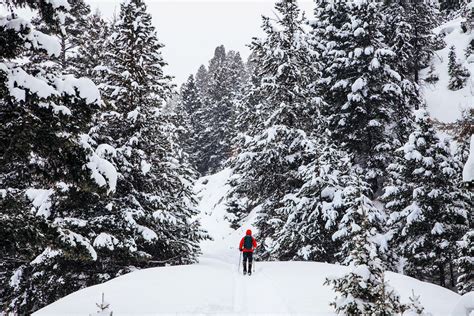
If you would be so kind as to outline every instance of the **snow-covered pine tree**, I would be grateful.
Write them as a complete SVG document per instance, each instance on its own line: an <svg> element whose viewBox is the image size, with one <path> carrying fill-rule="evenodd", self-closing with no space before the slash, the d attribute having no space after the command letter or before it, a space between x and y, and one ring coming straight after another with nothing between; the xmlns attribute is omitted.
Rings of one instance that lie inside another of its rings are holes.
<svg viewBox="0 0 474 316"><path fill-rule="evenodd" d="M0 278L2 311L21 314L28 314L80 288L97 283L101 278L102 266L111 261L111 257L98 252L95 248L94 240L102 231L98 224L102 218L111 214L103 205L107 192L114 191L116 183L115 169L88 140L87 134L92 125L92 118L99 109L100 103L99 91L89 79L84 78L78 79L62 73L59 68L38 68L33 75L22 68L24 57L45 53L56 61L60 57L63 48L56 34L47 35L35 29L33 25L17 15L17 8L26 6L40 14L43 22L54 28L71 8L67 1L9 1L10 13L0 18L0 38L5 42L0 51L0 141L7 146L0 146L0 237L0 264L3 273Z"/></svg>
<svg viewBox="0 0 474 316"><path fill-rule="evenodd" d="M419 71L428 66L431 59L434 53L434 50L439 49L439 40L434 33L433 30L438 24L439 18L435 2L431 0L408 0L406 5L407 17L407 22L410 24L413 31L410 43L413 49L413 53L412 70L415 83L420 84Z"/></svg>
<svg viewBox="0 0 474 316"><path fill-rule="evenodd" d="M448 142L439 138L425 109L416 111L416 123L407 143L401 148L396 151L395 160L388 168L389 178L382 197L390 216L389 226L394 236L392 243L398 254L406 259L405 272L418 278L431 281L435 280L443 286L448 286L446 279L449 274L451 287L455 285L453 260L457 258L456 249L456 244L469 228L469 211L472 207L472 202L468 192L460 188L460 165L452 156Z"/></svg>
<svg viewBox="0 0 474 316"><path fill-rule="evenodd" d="M90 13L90 6L83 0L66 0L70 8L67 10L55 24L45 23L41 16L33 20L33 23L37 29L47 34L55 35L59 39L61 47L61 52L59 57L55 61L65 73L74 73L75 59L79 46L84 42L89 40L88 33L92 30L88 29L87 17Z"/></svg>
<svg viewBox="0 0 474 316"><path fill-rule="evenodd" d="M180 143L185 151L190 155L190 162L196 167L199 163L197 158L197 154L201 149L197 137L199 133L203 128L204 118L203 103L193 75L191 75L181 88L179 101L176 115L178 116L181 125L180 138Z"/></svg>
<svg viewBox="0 0 474 316"><path fill-rule="evenodd" d="M382 9L383 27L382 31L386 39L387 44L397 56L397 70L399 74L405 78L410 78L410 80L414 80L414 74L413 70L414 64L414 54L416 53L413 48L412 42L415 35L415 31L409 21L409 2L406 0L394 0L390 1L386 1Z"/></svg>
<svg viewBox="0 0 474 316"><path fill-rule="evenodd" d="M420 296L416 296L413 290L412 289L412 293L409 298L410 302L409 303L404 309L402 316L431 316L431 314L426 312L420 301Z"/></svg>
<svg viewBox="0 0 474 316"><path fill-rule="evenodd" d="M203 85L206 88L199 88L203 102L202 128L197 136L197 148L200 148L196 156L198 161L197 170L202 174L217 171L227 159L231 156L232 144L232 140L236 135L235 122L237 105L239 101L243 84L245 68L239 54L232 51L226 52L225 47L222 45L216 48L214 55L209 64L207 75L201 67L198 72L200 79L199 85Z"/></svg>
<svg viewBox="0 0 474 316"><path fill-rule="evenodd" d="M205 66L201 65L198 70L195 76L196 85L201 95L201 98L206 98L207 94L206 96L208 85L208 72Z"/></svg>
<svg viewBox="0 0 474 316"><path fill-rule="evenodd" d="M448 66L448 73L450 77L448 88L451 90L456 91L461 89L465 87L467 79L471 76L469 72L457 59L456 54L456 48L453 46L450 48Z"/></svg>
<svg viewBox="0 0 474 316"><path fill-rule="evenodd" d="M74 63L74 72L77 77L85 76L93 79L96 84L103 82L103 77L100 72L105 61L106 48L105 44L110 32L110 25L104 20L99 11L97 11L88 15L85 20L85 27L82 34L79 38L79 41L77 53L72 59L72 63Z"/></svg>
<svg viewBox="0 0 474 316"><path fill-rule="evenodd" d="M113 32L108 42L106 66L108 73L104 87L104 96L111 108L101 116L105 118L93 132L92 137L100 142L107 141L115 148L109 152L120 175L116 192L111 199L109 207L120 215L110 228L116 230L120 227L127 227L127 231L122 231L124 243L129 247L128 256L122 259L125 263L132 262L135 266L153 265L161 263L178 264L194 262L199 252L198 243L204 235L194 217L196 213L192 187L194 175L177 141L176 127L170 123L171 119L163 113L164 102L171 96L172 88L169 77L164 74L163 68L166 64L161 55L162 44L158 41L151 17L143 0L126 0L121 3L120 14L113 28Z"/></svg>
<svg viewBox="0 0 474 316"><path fill-rule="evenodd" d="M371 183L374 193L378 191L385 172L385 168L391 155L391 149L394 144L402 144L406 137L406 129L410 125L411 111L415 99L410 96L414 93L406 93L407 88L411 83L403 80L397 71L398 67L395 53L385 44L383 35L380 31L382 17L378 3L362 2L358 4L350 4L339 2L326 4L327 13L319 13L323 20L313 25L313 42L317 43L320 51L321 77L316 84L316 88L324 102L320 108L323 116L328 119L333 141L346 148L348 152L354 155L355 163L366 169L367 178ZM335 16L331 13L341 10Z"/></svg>
<svg viewBox="0 0 474 316"><path fill-rule="evenodd" d="M336 232L337 226L346 208L346 202L343 195L344 188L347 181L351 167L351 157L346 153L329 142L330 137L324 134L314 143L313 152L314 159L309 163L298 168L298 178L303 184L295 192L291 192L285 195L281 208L275 211L285 214L281 222L275 223L275 233L271 240L267 238L268 248L269 257L280 260L308 260L322 262L335 262L335 255L340 247L340 241L332 239L332 235Z"/></svg>
<svg viewBox="0 0 474 316"><path fill-rule="evenodd" d="M457 270L458 276L456 281L456 285L458 293L462 295L474 291L474 232L472 229L468 231L458 243L459 254L456 260Z"/></svg>
<svg viewBox="0 0 474 316"><path fill-rule="evenodd" d="M461 9L462 6L464 2L464 0L439 0L440 8L441 11L445 11L446 14L448 14L458 10Z"/></svg>
<svg viewBox="0 0 474 316"><path fill-rule="evenodd" d="M372 201L367 196L370 189L368 185L356 171L354 171L344 193L351 204L344 214L337 231L333 237L342 240L343 246L339 255L344 259L344 263L350 266L351 271L340 278L327 279L325 284L332 285L333 289L341 295L330 305L335 307L337 313L343 315L393 315L401 311L401 306L398 296L384 279L384 268L380 253L383 249L377 241L381 239L381 228L385 220L385 215L373 205Z"/></svg>
<svg viewBox="0 0 474 316"><path fill-rule="evenodd" d="M250 126L250 130L240 138L240 153L233 159L234 175L230 182L232 188L228 196L229 212L233 214L232 220L235 226L253 209L260 214L256 224L260 235L270 238L275 237L275 231L281 221L285 222L287 214L276 211L283 205L285 196L301 186L298 173L298 167L314 159L312 148L315 146L308 133L312 131L316 121L313 115L315 110L310 98L308 86L314 76L314 71L312 67L310 50L306 42L303 26L305 22L296 1L280 0L274 6L279 18L275 21L267 17L263 17L264 38L253 40L252 49L257 66L258 75L253 78L259 78L249 91L255 98L245 98L245 102L252 101L243 105L245 111L252 111L258 108L258 115L249 115L255 120ZM261 245L260 250L264 255L268 255L268 245ZM241 119L247 116L241 115Z"/></svg>
<svg viewBox="0 0 474 316"><path fill-rule="evenodd" d="M261 71L258 57L255 51L252 51L248 59L246 65L246 77L243 86L242 100L237 104L236 123L237 136L247 133L251 129L257 128L261 117L261 109L260 102L262 98L260 86L261 86L261 79L260 75Z"/></svg>

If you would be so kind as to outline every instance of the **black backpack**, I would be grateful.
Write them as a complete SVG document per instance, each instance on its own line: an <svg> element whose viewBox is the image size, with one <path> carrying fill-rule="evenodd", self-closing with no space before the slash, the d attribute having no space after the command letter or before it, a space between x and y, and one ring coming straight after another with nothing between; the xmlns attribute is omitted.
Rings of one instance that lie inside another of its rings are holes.
<svg viewBox="0 0 474 316"><path fill-rule="evenodd" d="M249 250L253 248L253 237L248 235L244 237L244 249L245 249Z"/></svg>

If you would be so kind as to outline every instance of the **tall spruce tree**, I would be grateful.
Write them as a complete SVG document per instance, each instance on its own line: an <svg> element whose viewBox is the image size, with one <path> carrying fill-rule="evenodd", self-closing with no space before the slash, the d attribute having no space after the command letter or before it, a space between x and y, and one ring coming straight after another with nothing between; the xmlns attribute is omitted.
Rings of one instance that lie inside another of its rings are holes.
<svg viewBox="0 0 474 316"><path fill-rule="evenodd" d="M275 233L272 237L273 245L268 246L269 257L280 260L307 260L323 262L336 262L335 254L339 251L341 244L339 240L334 240L332 237L335 232L345 210L350 202L345 199L344 192L345 186L350 178L351 162L351 157L346 153L329 142L330 136L324 135L312 147L314 159L307 164L299 167L297 175L298 179L302 184L298 189L285 195L282 205L276 212L284 214L281 221L275 223Z"/></svg>
<svg viewBox="0 0 474 316"><path fill-rule="evenodd" d="M95 83L99 85L103 82L104 75L103 75L106 52L106 45L110 30L110 26L104 19L99 11L97 11L87 16L84 22L85 26L81 35L78 40L79 41L76 54L72 59L72 63L74 63L74 74L79 77L84 76L92 78Z"/></svg>
<svg viewBox="0 0 474 316"><path fill-rule="evenodd" d="M389 166L389 179L383 196L386 208L390 215L389 226L394 236L392 243L399 255L406 259L405 273L425 280L434 281L443 286L455 286L454 261L457 257L456 244L470 227L469 211L472 207L472 196L466 191L460 188L461 165L453 158L449 148L449 144L438 137L426 110L422 109L416 112L416 124L406 144L396 152L395 162ZM448 276L451 282L446 281Z"/></svg>
<svg viewBox="0 0 474 316"><path fill-rule="evenodd" d="M413 49L412 70L415 83L420 84L419 70L428 67L435 50L440 48L438 45L439 40L434 33L433 30L438 24L439 18L435 2L430 0L425 1L409 0L407 4L406 10L408 14L407 21L411 26L413 32L411 38L410 44Z"/></svg>
<svg viewBox="0 0 474 316"><path fill-rule="evenodd" d="M355 163L366 169L366 174L375 194L381 187L381 183L394 145L403 143L411 115L412 102L405 92L406 84L397 71L398 66L395 54L387 45L380 29L382 17L378 3L363 2L356 4L348 4L343 2L329 3L318 14L323 18L320 22L313 25L312 42L317 43L316 49L320 51L321 77L316 84L316 90L324 101L319 109L329 123L333 141L354 155ZM333 11L341 11L334 15Z"/></svg>
<svg viewBox="0 0 474 316"><path fill-rule="evenodd" d="M95 246L95 242L102 232L102 218L111 213L102 202L116 187L116 173L111 163L102 157L87 135L92 125L92 118L99 109L100 95L94 84L87 78L77 79L62 72L63 67L38 68L34 73L29 73L22 68L23 64L20 60L25 57L44 54L57 61L65 50L59 37L65 34L56 28L71 7L67 2L43 1L9 1L10 14L1 17L0 37L4 43L0 51L0 123L0 141L6 145L0 148L0 220L1 252L0 265L4 273L0 276L1 310L17 314L28 314L80 288L97 283L105 278L104 264L113 260L110 254L101 252ZM41 19L51 32L47 35L35 29L33 25L17 15L17 8L25 6L40 13ZM57 29L62 35L55 34Z"/></svg>
<svg viewBox="0 0 474 316"><path fill-rule="evenodd" d="M181 124L180 141L184 149L190 156L190 162L195 166L199 165L198 153L201 149L200 144L197 137L204 128L204 121L205 123L203 104L196 82L193 75L191 75L186 82L182 85L180 93L180 98L177 111L177 115Z"/></svg>
<svg viewBox="0 0 474 316"><path fill-rule="evenodd" d="M90 6L83 0L68 0L69 10L63 14L54 24L44 22L42 15L32 20L37 29L47 34L50 34L58 38L61 46L61 51L58 58L53 58L65 73L74 73L75 61L79 46L83 43L89 40L88 33L91 31L88 27L87 18L90 13Z"/></svg>
<svg viewBox="0 0 474 316"><path fill-rule="evenodd" d="M103 114L104 119L94 131L92 136L99 142L109 142L114 148L110 153L116 168L121 173L116 192L112 197L108 207L116 211L121 217L115 221L114 226L128 227L125 237L126 243L133 251L123 260L139 266L152 265L159 261L171 264L193 263L199 253L198 243L204 235L194 217L196 212L192 189L194 175L177 140L176 128L171 122L171 118L164 113L164 103L171 96L172 88L169 77L164 74L163 68L166 64L160 53L163 46L158 40L151 19L143 0L126 0L121 5L120 14L113 28L113 32L108 42L107 64L108 74L104 88L104 96L110 107Z"/></svg>
<svg viewBox="0 0 474 316"><path fill-rule="evenodd" d="M245 68L242 60L239 54L232 51L226 52L225 47L221 45L215 49L214 57L210 60L207 72L201 67L196 76L196 80L203 103L201 122L202 128L198 131L196 148L199 149L196 155L197 169L201 174L205 174L218 171L232 154L232 140L236 135L235 121L237 112L237 108L241 95L243 84L245 77Z"/></svg>
<svg viewBox="0 0 474 316"><path fill-rule="evenodd" d="M250 129L240 140L240 152L233 161L234 177L230 182L232 188L227 199L234 226L238 226L240 221L253 210L259 213L257 224L260 236L270 239L275 237L278 222L286 221L284 212L279 212L285 195L292 192L301 185L298 174L298 167L314 158L312 150L314 145L308 133L316 122L313 118L315 108L310 101L308 87L314 74L311 62L311 56L303 26L305 20L295 1L282 0L276 2L275 9L278 15L277 22L264 16L263 21L264 38L253 40L252 49L258 72L255 83L250 90L251 97L245 99L244 111L251 112L258 108L258 115L250 115L254 120ZM268 255L270 245L264 244L260 249L264 255ZM250 116L241 115L241 118Z"/></svg>
<svg viewBox="0 0 474 316"><path fill-rule="evenodd" d="M201 95L201 98L205 98L206 96L208 85L208 72L205 66L201 65L198 70L195 77L196 81L196 85Z"/></svg>

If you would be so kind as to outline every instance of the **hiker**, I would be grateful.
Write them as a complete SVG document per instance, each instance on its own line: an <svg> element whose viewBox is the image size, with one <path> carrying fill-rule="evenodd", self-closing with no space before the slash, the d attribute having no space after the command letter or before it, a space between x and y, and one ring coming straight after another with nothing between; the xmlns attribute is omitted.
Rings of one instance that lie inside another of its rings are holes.
<svg viewBox="0 0 474 316"><path fill-rule="evenodd" d="M253 252L257 246L256 240L252 237L252 233L250 229L249 228L246 232L246 236L245 236L241 239L239 249L243 254L243 272L245 276L248 273L248 275L251 275L252 269L253 256ZM247 267L247 261L248 263L248 270Z"/></svg>

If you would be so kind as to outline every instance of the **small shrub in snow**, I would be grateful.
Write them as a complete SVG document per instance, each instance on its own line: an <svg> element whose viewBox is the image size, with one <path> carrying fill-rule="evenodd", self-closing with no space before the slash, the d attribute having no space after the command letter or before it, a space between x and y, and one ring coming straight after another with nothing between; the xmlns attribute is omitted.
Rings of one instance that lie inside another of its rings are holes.
<svg viewBox="0 0 474 316"><path fill-rule="evenodd" d="M421 296L416 296L413 290L412 289L412 293L409 298L410 302L404 307L406 308L403 313L402 316L431 316L431 314L426 312L425 313L425 308L424 308L419 300Z"/></svg>
<svg viewBox="0 0 474 316"><path fill-rule="evenodd" d="M98 310L96 314L90 314L90 316L113 316L113 311L110 310L110 304L105 301L104 297L104 293L102 293L102 299L100 303L96 303L96 305L98 308Z"/></svg>
<svg viewBox="0 0 474 316"><path fill-rule="evenodd" d="M448 88L454 91L459 90L465 87L467 80L470 76L469 71L457 60L456 56L455 47L451 46L449 54L448 71L450 78Z"/></svg>

